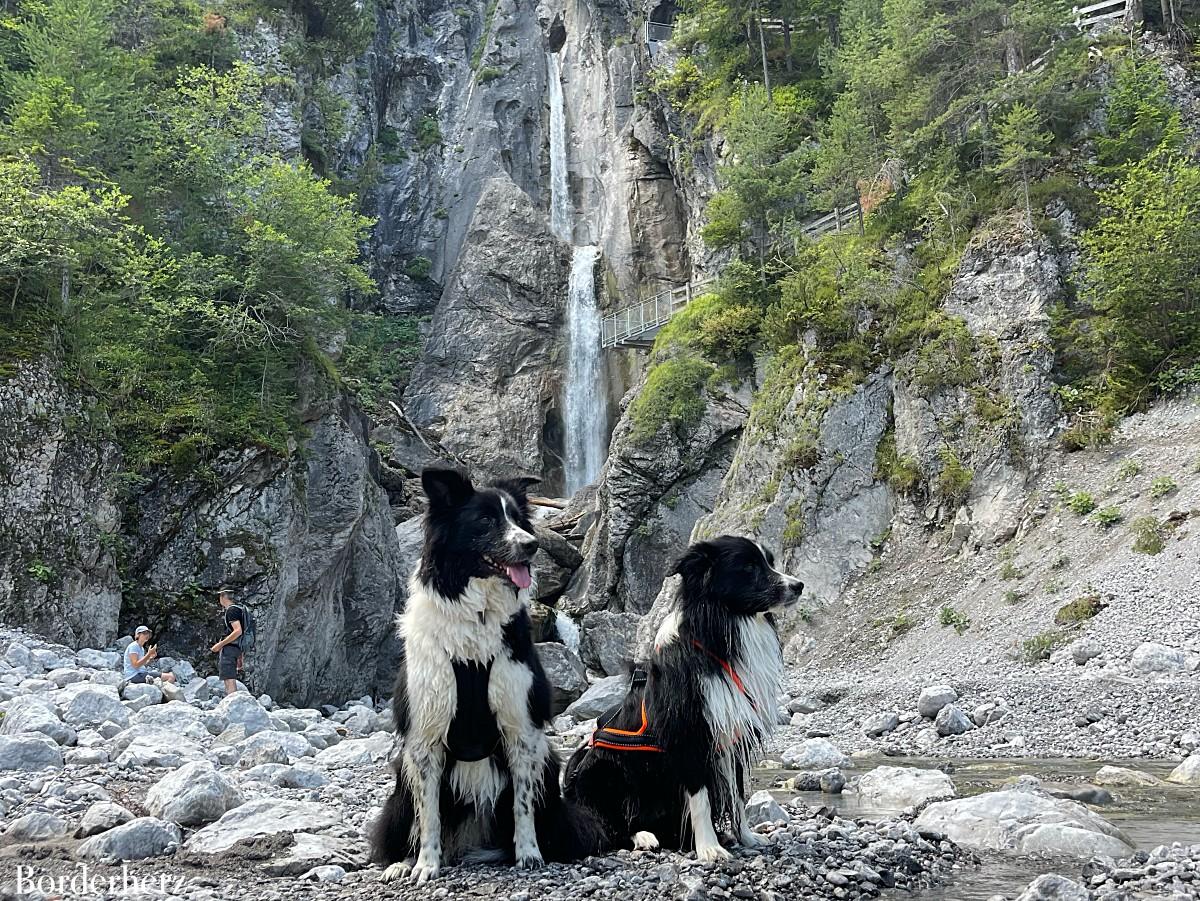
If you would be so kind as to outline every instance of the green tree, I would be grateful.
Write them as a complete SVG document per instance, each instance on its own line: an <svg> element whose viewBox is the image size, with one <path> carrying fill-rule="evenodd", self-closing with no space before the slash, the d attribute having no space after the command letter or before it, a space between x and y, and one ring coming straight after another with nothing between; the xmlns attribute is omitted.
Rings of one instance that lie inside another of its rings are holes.
<svg viewBox="0 0 1200 901"><path fill-rule="evenodd" d="M1200 323L1196 314L1200 291L1200 165L1164 147L1142 160L1129 164L1120 183L1101 193L1101 203L1110 211L1082 237L1086 278L1083 298L1087 307L1073 331L1086 350L1091 370L1084 381L1091 389L1092 400L1104 413L1121 414L1148 401L1156 377L1174 366L1192 364L1200 354Z"/></svg>
<svg viewBox="0 0 1200 901"><path fill-rule="evenodd" d="M1033 228L1029 186L1030 178L1034 167L1048 159L1047 150L1052 142L1052 135L1043 129L1038 112L1033 108L1017 102L1008 112L997 128L998 156L997 172L1015 178L1023 189L1024 205L1028 228Z"/></svg>

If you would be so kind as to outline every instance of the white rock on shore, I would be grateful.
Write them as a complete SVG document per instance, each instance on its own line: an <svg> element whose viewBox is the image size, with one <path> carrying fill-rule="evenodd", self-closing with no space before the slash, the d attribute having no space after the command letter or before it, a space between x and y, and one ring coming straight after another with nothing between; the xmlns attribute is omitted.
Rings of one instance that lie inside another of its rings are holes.
<svg viewBox="0 0 1200 901"><path fill-rule="evenodd" d="M1052 798L1038 791L1018 787L955 800L933 803L920 814L915 823L919 830L939 832L965 847L982 850L996 850L1024 854L1042 853L1086 858L1095 855L1123 856L1133 851L1133 845L1121 831L1106 820L1075 801Z"/></svg>
<svg viewBox="0 0 1200 901"><path fill-rule="evenodd" d="M887 809L901 809L918 806L932 800L942 800L957 797L957 792L951 777L941 771L909 767L880 766L861 776L852 787L864 805L874 808Z"/></svg>

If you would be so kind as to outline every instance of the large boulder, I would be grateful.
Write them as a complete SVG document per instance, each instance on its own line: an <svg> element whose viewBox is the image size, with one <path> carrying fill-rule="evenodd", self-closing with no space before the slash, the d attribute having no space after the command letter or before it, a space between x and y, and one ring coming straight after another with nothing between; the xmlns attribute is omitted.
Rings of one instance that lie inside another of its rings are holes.
<svg viewBox="0 0 1200 901"><path fill-rule="evenodd" d="M225 697L215 708L214 713L225 721L227 725L239 725L244 727L247 736L259 732L273 729L269 714L252 695L241 692L236 692Z"/></svg>
<svg viewBox="0 0 1200 901"><path fill-rule="evenodd" d="M1097 771L1092 780L1095 785L1113 787L1152 787L1160 784L1160 780L1151 774L1140 770L1116 766L1104 766Z"/></svg>
<svg viewBox="0 0 1200 901"><path fill-rule="evenodd" d="M957 692L949 685L938 685L924 688L921 692L918 700L917 709L921 716L932 719L936 717L939 711L945 706L958 700Z"/></svg>
<svg viewBox="0 0 1200 901"><path fill-rule="evenodd" d="M66 821L52 814L36 810L13 820L3 832L3 839L7 842L26 842L33 843L61 839L69 833L70 829Z"/></svg>
<svg viewBox="0 0 1200 901"><path fill-rule="evenodd" d="M183 848L186 852L198 854L217 854L227 851L238 842L269 835L319 832L341 823L341 814L337 809L323 804L274 798L260 798L231 809L215 822L201 829L190 837Z"/></svg>
<svg viewBox="0 0 1200 901"><path fill-rule="evenodd" d="M879 737L893 731L898 727L900 722L898 714L893 711L886 711L871 716L863 722L863 732L869 737Z"/></svg>
<svg viewBox="0 0 1200 901"><path fill-rule="evenodd" d="M238 761L241 767L248 768L264 763L278 763L289 764L298 758L314 756L315 751L311 743L302 735L294 733L273 731L256 733L240 742L235 746L240 755Z"/></svg>
<svg viewBox="0 0 1200 901"><path fill-rule="evenodd" d="M112 722L124 728L130 724L130 712L121 702L115 693L97 688L90 688L76 693L63 710L63 720L72 726L94 728L105 722Z"/></svg>
<svg viewBox="0 0 1200 901"><path fill-rule="evenodd" d="M854 787L863 805L871 808L900 810L909 807L916 807L932 800L940 800L957 797L957 793L953 782L949 776L939 770L908 767L880 766L863 775Z"/></svg>
<svg viewBox="0 0 1200 901"><path fill-rule="evenodd" d="M49 768L61 769L64 764L63 757L60 747L52 738L40 733L28 733L17 736L0 736L0 771L34 771Z"/></svg>
<svg viewBox="0 0 1200 901"><path fill-rule="evenodd" d="M146 808L155 816L182 826L199 826L217 820L229 810L243 803L245 799L239 789L207 760L198 760L184 765L165 776L151 788L146 797Z"/></svg>
<svg viewBox="0 0 1200 901"><path fill-rule="evenodd" d="M781 758L784 766L793 769L812 771L846 767L851 765L850 759L825 738L811 738L785 749Z"/></svg>
<svg viewBox="0 0 1200 901"><path fill-rule="evenodd" d="M76 837L86 838L111 829L134 819L133 814L125 808L118 804L110 801L97 801L88 808L83 817Z"/></svg>
<svg viewBox="0 0 1200 901"><path fill-rule="evenodd" d="M1167 782L1193 786L1200 786L1200 752L1194 752L1174 769L1167 777Z"/></svg>
<svg viewBox="0 0 1200 901"><path fill-rule="evenodd" d="M551 699L552 715L558 715L587 690L588 685L585 667L577 655L563 644L555 642L545 642L535 645L550 684L552 695Z"/></svg>
<svg viewBox="0 0 1200 901"><path fill-rule="evenodd" d="M1092 895L1085 887L1063 876L1056 874L1044 874L1039 876L1018 896L1017 901L1090 901Z"/></svg>
<svg viewBox="0 0 1200 901"><path fill-rule="evenodd" d="M637 614L604 610L587 613L580 623L580 655L584 663L592 669L610 676L624 673L629 662L634 659L638 625L640 618Z"/></svg>
<svg viewBox="0 0 1200 901"><path fill-rule="evenodd" d="M111 741L111 752L116 752L115 762L120 768L135 769L148 766L174 768L204 756L203 749L194 741L179 734L155 725L137 724L119 733Z"/></svg>
<svg viewBox="0 0 1200 901"><path fill-rule="evenodd" d="M751 827L768 823L780 823L787 822L788 816L786 812L767 790L760 790L751 795L746 804L747 821Z"/></svg>
<svg viewBox="0 0 1200 901"><path fill-rule="evenodd" d="M1023 854L1043 854L1086 858L1101 855L1119 858L1126 856L1134 850L1132 843L1116 826L1074 801L1049 797L1039 792L1012 788L961 799L936 802L925 808L915 822L917 830L937 832L965 847L981 850L995 850Z"/></svg>
<svg viewBox="0 0 1200 901"><path fill-rule="evenodd" d="M358 766L367 766L381 762L390 755L395 738L391 733L381 732L366 738L345 740L338 744L317 752L313 758L314 763L326 768L335 769Z"/></svg>
<svg viewBox="0 0 1200 901"><path fill-rule="evenodd" d="M41 733L51 738L60 745L70 745L76 741L76 732L60 720L56 706L48 699L41 695L21 695L10 701L0 722L0 735L16 735L26 733Z"/></svg>
<svg viewBox="0 0 1200 901"><path fill-rule="evenodd" d="M600 679L589 687L586 692L566 708L565 713L577 720L593 719L622 702L630 683L627 676L619 675Z"/></svg>
<svg viewBox="0 0 1200 901"><path fill-rule="evenodd" d="M173 852L180 844L181 834L179 826L151 817L141 817L102 832L83 841L76 849L75 853L80 859L102 861L135 861L164 855Z"/></svg>
<svg viewBox="0 0 1200 901"><path fill-rule="evenodd" d="M935 718L935 728L940 736L961 735L975 727L972 721L960 708L953 704L947 704L939 710Z"/></svg>
<svg viewBox="0 0 1200 901"><path fill-rule="evenodd" d="M1177 674L1194 672L1200 665L1200 655L1180 649L1153 642L1143 642L1133 652L1130 659L1130 665L1133 669L1141 672L1159 674Z"/></svg>
<svg viewBox="0 0 1200 901"><path fill-rule="evenodd" d="M209 733L204 724L203 712L185 701L172 701L167 703L147 707L138 711L133 718L133 724L147 724L178 733L194 739L201 739Z"/></svg>

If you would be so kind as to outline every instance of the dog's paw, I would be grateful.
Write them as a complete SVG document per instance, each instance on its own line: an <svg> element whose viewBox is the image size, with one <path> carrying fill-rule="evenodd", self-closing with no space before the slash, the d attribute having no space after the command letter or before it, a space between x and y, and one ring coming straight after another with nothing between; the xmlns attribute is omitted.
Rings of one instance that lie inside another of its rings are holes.
<svg viewBox="0 0 1200 901"><path fill-rule="evenodd" d="M718 843L708 845L698 845L696 849L697 860L708 862L717 862L731 859L732 853Z"/></svg>
<svg viewBox="0 0 1200 901"><path fill-rule="evenodd" d="M739 844L746 848L755 849L760 849L770 844L769 838L765 836L755 832L748 828L744 828L740 831L739 838Z"/></svg>
<svg viewBox="0 0 1200 901"><path fill-rule="evenodd" d="M539 869L544 865L544 861L540 852L536 850L517 854L516 864L519 869L526 870L532 870Z"/></svg>
<svg viewBox="0 0 1200 901"><path fill-rule="evenodd" d="M423 859L420 855L411 870L411 880L419 885L437 878L440 872L440 862L435 859Z"/></svg>
<svg viewBox="0 0 1200 901"><path fill-rule="evenodd" d="M660 847L660 843L657 837L654 833L647 831L639 831L633 835L633 846L635 850L655 850Z"/></svg>
<svg viewBox="0 0 1200 901"><path fill-rule="evenodd" d="M410 874L413 868L413 861L410 859L398 862L392 864L385 869L380 876L380 880L384 882L390 882L405 878Z"/></svg>

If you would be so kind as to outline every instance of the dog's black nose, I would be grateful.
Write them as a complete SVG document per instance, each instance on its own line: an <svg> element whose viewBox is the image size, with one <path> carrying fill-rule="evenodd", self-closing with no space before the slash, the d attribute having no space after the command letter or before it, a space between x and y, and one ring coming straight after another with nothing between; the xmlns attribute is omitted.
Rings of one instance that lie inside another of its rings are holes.
<svg viewBox="0 0 1200 901"><path fill-rule="evenodd" d="M795 596L800 596L803 592L805 586L799 579L791 579L789 582L789 592Z"/></svg>
<svg viewBox="0 0 1200 901"><path fill-rule="evenodd" d="M532 556L535 554L539 547L538 541L534 538L529 538L519 542L518 545L520 552L528 556Z"/></svg>

